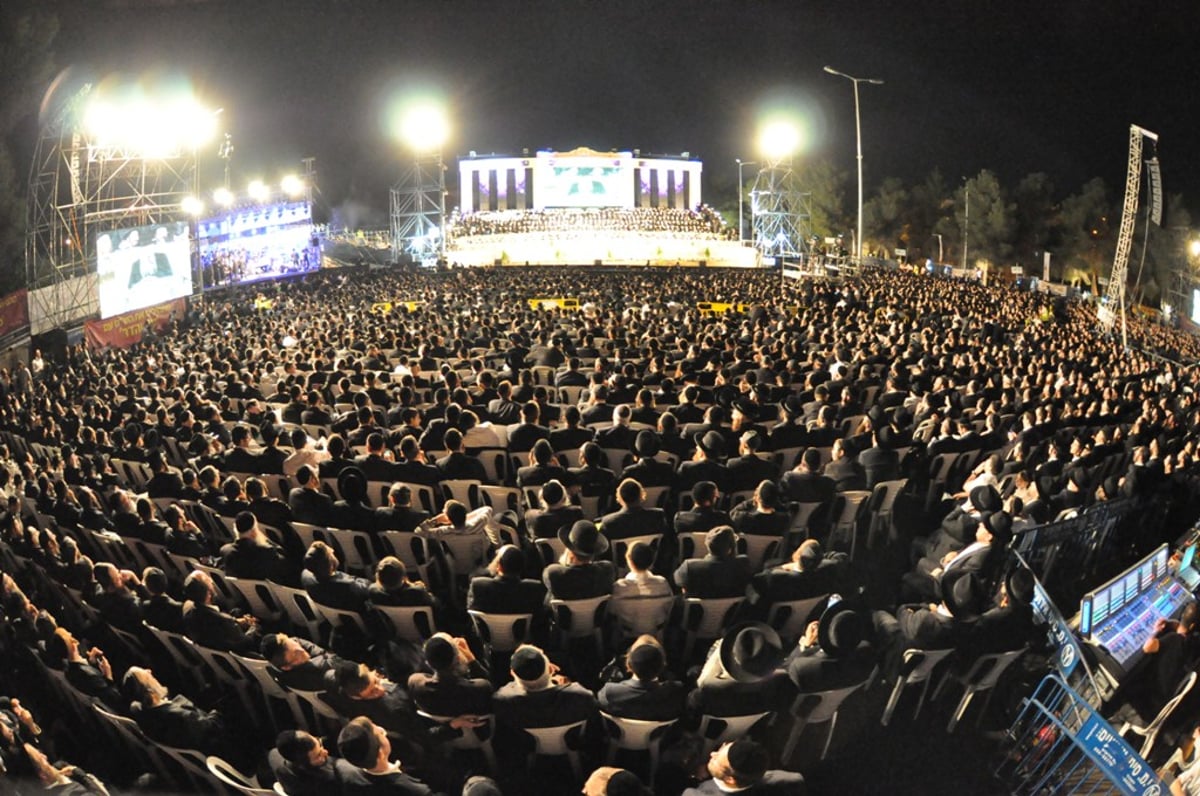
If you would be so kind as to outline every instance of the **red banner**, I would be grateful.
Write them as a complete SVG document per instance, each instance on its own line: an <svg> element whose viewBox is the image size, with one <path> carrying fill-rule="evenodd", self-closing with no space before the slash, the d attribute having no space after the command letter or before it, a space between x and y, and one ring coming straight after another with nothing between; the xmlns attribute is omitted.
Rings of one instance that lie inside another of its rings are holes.
<svg viewBox="0 0 1200 796"><path fill-rule="evenodd" d="M85 336L89 348L115 347L123 349L140 341L147 326L155 332L160 332L166 328L173 318L182 319L186 312L186 299L180 298L168 302L99 321L89 321L85 323Z"/></svg>
<svg viewBox="0 0 1200 796"><path fill-rule="evenodd" d="M0 298L0 337L29 325L28 296L28 289L22 289Z"/></svg>

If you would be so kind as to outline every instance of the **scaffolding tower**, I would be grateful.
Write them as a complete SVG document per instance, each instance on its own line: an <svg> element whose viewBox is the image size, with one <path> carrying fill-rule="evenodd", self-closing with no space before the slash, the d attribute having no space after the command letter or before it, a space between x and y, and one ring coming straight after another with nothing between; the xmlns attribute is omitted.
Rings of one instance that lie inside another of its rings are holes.
<svg viewBox="0 0 1200 796"><path fill-rule="evenodd" d="M1107 291L1110 306L1101 306L1097 316L1105 331L1112 331L1116 318L1114 312L1120 312L1122 328L1122 347L1128 349L1125 308L1128 265L1133 239L1139 197L1142 163L1143 139L1148 138L1157 143L1158 135L1136 125L1131 125L1127 174L1123 211L1115 255Z"/></svg>
<svg viewBox="0 0 1200 796"><path fill-rule="evenodd" d="M27 225L25 259L32 333L74 325L98 311L94 241L98 233L137 226L187 220L180 205L185 197L197 193L196 150L180 149L156 153L154 157L120 146L99 146L82 131L82 109L91 91L90 83L71 94L41 128L30 172L27 196Z"/></svg>
<svg viewBox="0 0 1200 796"><path fill-rule="evenodd" d="M400 180L391 190L390 209L392 258L395 263L407 256L418 262L445 255L445 167L440 153L428 157L419 158L405 171Z"/></svg>
<svg viewBox="0 0 1200 796"><path fill-rule="evenodd" d="M782 260L798 258L805 252L811 229L810 195L800 190L798 178L792 166L791 159L772 162L767 160L758 173L751 191L752 231L753 244L764 257L771 256Z"/></svg>

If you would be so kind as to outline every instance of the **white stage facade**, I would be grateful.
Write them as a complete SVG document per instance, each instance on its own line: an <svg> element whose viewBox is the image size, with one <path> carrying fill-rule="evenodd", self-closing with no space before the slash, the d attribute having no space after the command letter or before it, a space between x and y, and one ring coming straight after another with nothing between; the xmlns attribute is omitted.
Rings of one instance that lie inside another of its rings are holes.
<svg viewBox="0 0 1200 796"><path fill-rule="evenodd" d="M541 151L532 156L471 156L459 159L459 209L447 223L446 258L461 265L553 265L560 264L757 266L758 251L741 245L715 212L702 205L701 180L704 164L688 155L644 157L637 150L604 152L581 147L567 152Z"/></svg>

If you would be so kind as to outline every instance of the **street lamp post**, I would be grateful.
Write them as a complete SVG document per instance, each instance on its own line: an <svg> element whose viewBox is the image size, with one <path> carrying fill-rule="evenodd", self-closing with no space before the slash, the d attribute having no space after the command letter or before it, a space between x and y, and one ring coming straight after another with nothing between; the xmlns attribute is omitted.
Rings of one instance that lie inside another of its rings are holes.
<svg viewBox="0 0 1200 796"><path fill-rule="evenodd" d="M744 161L739 158L735 158L738 168L738 194L739 244L744 242L744 199L745 191L744 186L743 167L749 165L758 165L758 161Z"/></svg>
<svg viewBox="0 0 1200 796"><path fill-rule="evenodd" d="M962 267L965 273L968 266L968 246L969 224L969 182L964 178L965 191L964 200L964 214L963 237L963 262Z"/></svg>
<svg viewBox="0 0 1200 796"><path fill-rule="evenodd" d="M863 164L859 94L859 83L863 82L875 85L882 85L884 81L880 79L862 78L857 78L834 69L828 65L823 68L826 73L845 78L853 83L854 93L856 124L857 163L857 180L858 184L857 215L856 259L861 264L862 258L863 232Z"/></svg>

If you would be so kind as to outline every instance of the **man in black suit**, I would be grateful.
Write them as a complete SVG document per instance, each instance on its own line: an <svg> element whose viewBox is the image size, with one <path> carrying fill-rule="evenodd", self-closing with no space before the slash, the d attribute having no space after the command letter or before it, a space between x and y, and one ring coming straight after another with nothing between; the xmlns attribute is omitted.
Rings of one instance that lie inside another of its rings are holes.
<svg viewBox="0 0 1200 796"><path fill-rule="evenodd" d="M321 492L317 471L307 465L302 465L297 472L296 477L299 486L289 491L288 502L294 521L327 527L333 523L335 512L333 499Z"/></svg>
<svg viewBox="0 0 1200 796"><path fill-rule="evenodd" d="M717 508L721 495L717 485L711 481L699 481L691 488L692 506L690 510L677 512L674 517L674 527L677 537L696 532L706 532L718 526L731 524L729 514Z"/></svg>
<svg viewBox="0 0 1200 796"><path fill-rule="evenodd" d="M768 431L768 446L770 450L776 451L788 448L798 448L804 446L807 440L807 428L801 423L797 422L803 410L798 395L791 393L779 403L779 423Z"/></svg>
<svg viewBox="0 0 1200 796"><path fill-rule="evenodd" d="M367 481L384 482L399 480L397 469L394 463L383 457L385 441L383 434L377 431L367 436L367 452L353 459L354 465L361 469Z"/></svg>
<svg viewBox="0 0 1200 796"><path fill-rule="evenodd" d="M412 496L410 488L400 483L395 483L389 488L387 505L375 509L372 529L377 533L395 530L409 533L414 532L419 525L431 516L429 512L412 507Z"/></svg>
<svg viewBox="0 0 1200 796"><path fill-rule="evenodd" d="M817 502L826 503L831 502L836 491L836 484L833 479L821 474L820 452L815 448L806 448L801 456L800 461L792 471L785 473L780 483L784 499L790 502L813 503Z"/></svg>
<svg viewBox="0 0 1200 796"><path fill-rule="evenodd" d="M555 387L570 386L586 387L588 384L588 376L580 371L581 362L578 357L570 357L565 368L557 372L555 378Z"/></svg>
<svg viewBox="0 0 1200 796"><path fill-rule="evenodd" d="M856 490L862 490L866 488L866 478L862 467L853 457L847 454L843 440L835 439L831 447L831 460L825 466L823 472L826 477L833 479L836 491L841 492Z"/></svg>
<svg viewBox="0 0 1200 796"><path fill-rule="evenodd" d="M221 469L226 472L259 473L259 457L250 450L251 433L249 427L238 423L231 431L232 447L224 452L221 457L222 462Z"/></svg>
<svg viewBox="0 0 1200 796"><path fill-rule="evenodd" d="M147 567L142 574L142 583L146 590L146 596L142 598L140 605L143 619L148 625L175 633L183 633L183 605L167 593L168 582L164 572L158 567Z"/></svg>
<svg viewBox="0 0 1200 796"><path fill-rule="evenodd" d="M247 760L252 757L251 751L257 748L254 744L241 744L232 727L227 724L219 712L200 709L182 694L170 697L168 689L160 683L149 669L134 666L127 670L122 682L122 687L133 703L131 713L140 728L149 739L172 747L195 750L207 755L218 755L245 770Z"/></svg>
<svg viewBox="0 0 1200 796"><path fill-rule="evenodd" d="M524 488L540 486L553 479L565 484L571 483L571 479L566 469L559 464L551 444L548 440L538 440L532 447L529 454L529 464L518 469L516 477L517 486Z"/></svg>
<svg viewBox="0 0 1200 796"><path fill-rule="evenodd" d="M290 796L323 796L331 792L340 792L344 780L352 781L363 778L360 770L341 759L331 756L320 739L302 730L285 730L278 735L275 746L268 754L267 763L277 781Z"/></svg>
<svg viewBox="0 0 1200 796"><path fill-rule="evenodd" d="M900 462L898 454L892 447L893 432L889 424L874 427L872 434L872 446L858 454L858 461L864 471L866 482L865 488L871 490L880 482L898 479L900 475Z"/></svg>
<svg viewBox="0 0 1200 796"><path fill-rule="evenodd" d="M274 676L285 687L308 691L323 691L339 666L347 663L344 659L312 642L280 633L264 635L261 646L261 655L278 671Z"/></svg>
<svg viewBox="0 0 1200 796"><path fill-rule="evenodd" d="M623 477L632 478L644 487L671 486L675 476L675 469L669 462L659 461L655 457L661 449L661 443L657 434L649 429L641 429L634 440L634 463L625 468Z"/></svg>
<svg viewBox="0 0 1200 796"><path fill-rule="evenodd" d="M751 498L741 502L731 510L730 514L732 526L738 534L766 535L782 539L789 529L792 519L779 501L779 489L774 480L763 480L757 486Z"/></svg>
<svg viewBox="0 0 1200 796"><path fill-rule="evenodd" d="M674 573L674 581L687 597L695 597L703 599L736 597L744 594L751 577L750 564L746 556L736 555L736 534L731 526L718 526L707 533L705 540L708 553L704 559L690 559L683 561Z"/></svg>
<svg viewBox="0 0 1200 796"><path fill-rule="evenodd" d="M713 778L685 791L683 796L716 796L727 793L736 792L745 796L803 796L806 792L805 780L800 773L781 770L769 770L769 757L766 749L752 739L742 739L724 744L712 752L707 767L708 772Z"/></svg>
<svg viewBox="0 0 1200 796"><path fill-rule="evenodd" d="M601 429L596 434L596 442L604 449L632 450L634 443L637 434L629 427L632 420L632 406L623 403L616 406L612 411L612 425L608 428Z"/></svg>
<svg viewBox="0 0 1200 796"><path fill-rule="evenodd" d="M152 450L147 457L147 461L154 475L147 483L146 492L149 498L171 498L176 499L181 496L183 488L183 482L180 474L168 468L164 455L161 450Z"/></svg>
<svg viewBox="0 0 1200 796"><path fill-rule="evenodd" d="M699 481L714 481L722 491L727 491L728 473L721 461L725 448L725 438L717 431L711 430L696 437L696 452L692 461L680 463L675 482L675 490L677 494L688 490Z"/></svg>
<svg viewBox="0 0 1200 796"><path fill-rule="evenodd" d="M549 440L551 433L548 428L540 424L540 412L539 405L533 401L528 401L521 406L521 421L507 429L507 448L510 453L517 453L529 451L537 441L544 439Z"/></svg>
<svg viewBox="0 0 1200 796"><path fill-rule="evenodd" d="M760 432L751 430L742 434L739 439L739 456L731 459L726 463L728 478L728 491L737 492L755 489L762 480L775 480L778 471L774 463L757 455L762 446L763 436Z"/></svg>
<svg viewBox="0 0 1200 796"><path fill-rule="evenodd" d="M446 448L450 452L436 462L441 475L442 480L478 480L485 483L490 483L485 467L479 459L466 454L462 434L458 429L452 428L445 433L444 440Z"/></svg>
<svg viewBox="0 0 1200 796"><path fill-rule="evenodd" d="M600 531L610 540L657 534L665 534L668 530L664 511L660 508L644 506L645 494L641 484L631 478L624 478L617 487L617 501L621 508L617 511L606 515L599 521Z"/></svg>
<svg viewBox="0 0 1200 796"><path fill-rule="evenodd" d="M420 449L416 439L410 436L402 438L399 447L399 458L393 465L395 480L407 483L429 486L436 486L441 478L441 473L435 465L428 464L425 460L425 454Z"/></svg>
<svg viewBox="0 0 1200 796"><path fill-rule="evenodd" d="M540 492L541 508L527 511L524 519L529 533L535 539L546 539L555 538L560 528L573 525L577 521L584 518L582 509L570 503L566 490L561 482L556 479L552 479L541 486Z"/></svg>
<svg viewBox="0 0 1200 796"><path fill-rule="evenodd" d="M492 423L496 425L505 426L519 422L521 414L521 406L512 399L512 385L510 380L502 380L497 387L498 396L487 404L486 409Z"/></svg>
<svg viewBox="0 0 1200 796"><path fill-rule="evenodd" d="M793 553L789 562L756 574L752 577L750 602L755 606L755 615L766 617L772 605L779 602L792 602L840 592L843 579L843 565L844 554L838 553L825 554L821 545L816 539L806 539Z"/></svg>
<svg viewBox="0 0 1200 796"><path fill-rule="evenodd" d="M557 536L566 548L563 563L555 563L546 567L543 573L543 580L552 598L567 600L587 599L610 593L615 579L615 570L611 561L600 559L609 551L609 540L599 532L595 524L586 520L580 520L569 528L561 528Z"/></svg>
<svg viewBox="0 0 1200 796"><path fill-rule="evenodd" d="M493 691L486 669L477 661L465 639L452 637L449 633L439 632L426 641L423 647L424 661L433 673L415 672L408 679L408 690L419 709L434 716L455 718L449 722L451 728L458 730L483 725L477 718L490 714Z"/></svg>
<svg viewBox="0 0 1200 796"><path fill-rule="evenodd" d="M214 588L210 575L203 570L194 570L184 581L183 593L185 598L184 617L184 630L188 637L198 644L217 650L236 652L242 654L252 654L259 649L260 635L255 618L249 615L237 618L222 612L212 604Z"/></svg>
<svg viewBox="0 0 1200 796"><path fill-rule="evenodd" d="M575 406L568 406L564 411L563 416L565 427L551 431L549 439L554 452L576 449L594 438L594 430L581 426L582 418L579 408Z"/></svg>
<svg viewBox="0 0 1200 796"><path fill-rule="evenodd" d="M246 497L249 502L249 511L263 524L284 531L289 527L292 517L291 510L287 503L269 495L266 485L263 480L256 477L246 479L244 486Z"/></svg>
<svg viewBox="0 0 1200 796"><path fill-rule="evenodd" d="M600 709L606 713L625 718L652 721L662 721L676 718L683 714L687 693L683 685L675 681L662 679L666 669L666 657L660 642L653 635L643 635L634 641L625 657L625 665L631 679L605 684L598 694Z"/></svg>
<svg viewBox="0 0 1200 796"><path fill-rule="evenodd" d="M559 726L592 719L597 713L596 696L579 684L567 681L539 648L528 644L518 647L511 658L510 669L514 680L501 688L494 695L493 708L497 723L502 728L508 728L510 732L499 734L499 738L525 739L525 733L511 731L532 728Z"/></svg>
<svg viewBox="0 0 1200 796"><path fill-rule="evenodd" d="M399 763L391 762L392 742L387 730L363 714L348 722L338 735L338 750L345 761L359 770L342 779L342 793L346 796L371 796L387 794L394 796L434 796L434 791L422 781L413 777L404 771Z"/></svg>
<svg viewBox="0 0 1200 796"><path fill-rule="evenodd" d="M488 567L489 575L476 577L471 580L467 597L467 609L496 614L534 614L535 619L545 611L546 586L538 580L523 579L526 557L518 547L506 544L498 552Z"/></svg>
<svg viewBox="0 0 1200 796"><path fill-rule="evenodd" d="M301 413L301 423L305 425L314 425L328 427L332 426L333 417L326 407L322 406L320 393L315 390L310 390L306 397L307 404Z"/></svg>
<svg viewBox="0 0 1200 796"><path fill-rule="evenodd" d="M809 623L797 646L785 663L790 678L800 693L813 693L852 686L865 680L875 668L876 657L869 644L865 643L870 629L869 619L847 600L841 600L828 607L818 620Z"/></svg>
<svg viewBox="0 0 1200 796"><path fill-rule="evenodd" d="M244 510L235 517L235 525L239 537L233 542L221 547L222 568L227 576L238 578L268 580L287 586L295 586L299 581L297 568L280 546L270 541L262 531L254 514Z"/></svg>

